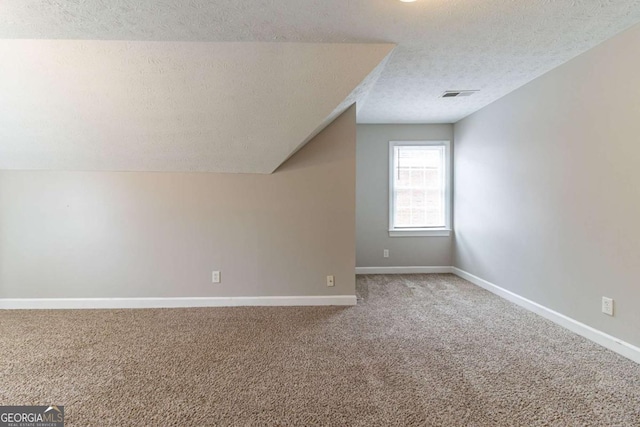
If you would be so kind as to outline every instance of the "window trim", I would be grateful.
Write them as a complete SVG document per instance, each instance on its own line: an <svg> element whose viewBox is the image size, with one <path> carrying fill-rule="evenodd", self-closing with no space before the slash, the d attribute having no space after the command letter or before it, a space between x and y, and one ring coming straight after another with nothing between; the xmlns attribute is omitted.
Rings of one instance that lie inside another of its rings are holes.
<svg viewBox="0 0 640 427"><path fill-rule="evenodd" d="M399 141L389 141L389 167L388 171L389 189L388 199L389 201L389 237L447 237L451 235L452 229L452 167L451 144L450 140L401 140ZM394 228L394 196L394 148L397 146L443 146L445 153L445 210L444 214L445 218L445 227L398 228Z"/></svg>

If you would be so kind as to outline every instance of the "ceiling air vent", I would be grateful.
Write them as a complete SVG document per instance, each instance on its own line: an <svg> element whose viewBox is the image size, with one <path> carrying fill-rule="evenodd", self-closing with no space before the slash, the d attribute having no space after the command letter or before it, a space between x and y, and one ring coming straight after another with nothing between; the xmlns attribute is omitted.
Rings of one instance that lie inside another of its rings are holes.
<svg viewBox="0 0 640 427"><path fill-rule="evenodd" d="M445 91L441 97L444 98L467 97L470 96L479 91L477 90L452 90L450 91Z"/></svg>

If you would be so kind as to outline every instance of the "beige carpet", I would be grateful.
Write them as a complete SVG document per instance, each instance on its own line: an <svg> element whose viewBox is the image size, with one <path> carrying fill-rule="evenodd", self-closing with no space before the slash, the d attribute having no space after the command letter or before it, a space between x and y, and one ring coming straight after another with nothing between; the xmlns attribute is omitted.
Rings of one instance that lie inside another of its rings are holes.
<svg viewBox="0 0 640 427"><path fill-rule="evenodd" d="M0 404L64 404L69 426L311 425L364 426L533 426L640 425L640 366L451 275L405 275L401 276L361 276L358 280L359 306L348 308L238 308L82 311L0 311Z"/></svg>

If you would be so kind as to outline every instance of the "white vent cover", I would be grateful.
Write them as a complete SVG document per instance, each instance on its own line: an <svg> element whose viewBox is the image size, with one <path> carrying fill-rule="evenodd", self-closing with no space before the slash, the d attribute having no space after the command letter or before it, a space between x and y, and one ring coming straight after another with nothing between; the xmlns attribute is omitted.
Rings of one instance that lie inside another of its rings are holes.
<svg viewBox="0 0 640 427"><path fill-rule="evenodd" d="M479 91L477 90L451 90L449 91L445 91L441 97L444 98L465 97L471 96L472 95L477 92Z"/></svg>

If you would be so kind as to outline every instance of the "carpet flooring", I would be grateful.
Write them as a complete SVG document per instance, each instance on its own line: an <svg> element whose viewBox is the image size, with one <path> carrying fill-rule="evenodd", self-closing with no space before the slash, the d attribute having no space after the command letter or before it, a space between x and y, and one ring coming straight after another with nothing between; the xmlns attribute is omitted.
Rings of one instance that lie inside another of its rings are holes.
<svg viewBox="0 0 640 427"><path fill-rule="evenodd" d="M350 426L640 426L640 366L454 276L440 275L359 276L358 283L359 304L355 307L298 307L56 311L0 311L0 405L64 404L67 426L335 425Z"/></svg>

